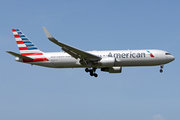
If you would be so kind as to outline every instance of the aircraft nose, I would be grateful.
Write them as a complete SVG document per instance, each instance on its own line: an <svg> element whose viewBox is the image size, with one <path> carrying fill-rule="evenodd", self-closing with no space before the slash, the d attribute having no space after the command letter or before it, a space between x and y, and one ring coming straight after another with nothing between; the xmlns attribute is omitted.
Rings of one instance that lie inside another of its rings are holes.
<svg viewBox="0 0 180 120"><path fill-rule="evenodd" d="M176 60L174 59L176 58L172 55L168 58L172 61Z"/></svg>
<svg viewBox="0 0 180 120"><path fill-rule="evenodd" d="M176 59L174 58L176 57L172 56L172 61Z"/></svg>

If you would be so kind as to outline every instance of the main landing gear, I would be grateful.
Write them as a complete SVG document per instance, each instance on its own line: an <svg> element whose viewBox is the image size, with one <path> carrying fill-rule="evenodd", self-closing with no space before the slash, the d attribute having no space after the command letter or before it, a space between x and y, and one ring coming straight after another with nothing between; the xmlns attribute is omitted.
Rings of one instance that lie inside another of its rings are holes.
<svg viewBox="0 0 180 120"><path fill-rule="evenodd" d="M164 72L163 71L163 69L164 65L161 65L160 68L160 73Z"/></svg>
<svg viewBox="0 0 180 120"><path fill-rule="evenodd" d="M98 77L98 73L97 75L95 72L97 68L93 68L91 69L86 68L85 70L86 72L90 72L90 75L96 77Z"/></svg>

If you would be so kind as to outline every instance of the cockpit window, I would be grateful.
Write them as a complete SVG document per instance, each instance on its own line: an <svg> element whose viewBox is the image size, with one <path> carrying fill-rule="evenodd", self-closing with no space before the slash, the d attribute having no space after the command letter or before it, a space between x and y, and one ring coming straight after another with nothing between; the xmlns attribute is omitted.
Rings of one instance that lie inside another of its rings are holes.
<svg viewBox="0 0 180 120"><path fill-rule="evenodd" d="M172 55L169 53L165 53L165 55Z"/></svg>

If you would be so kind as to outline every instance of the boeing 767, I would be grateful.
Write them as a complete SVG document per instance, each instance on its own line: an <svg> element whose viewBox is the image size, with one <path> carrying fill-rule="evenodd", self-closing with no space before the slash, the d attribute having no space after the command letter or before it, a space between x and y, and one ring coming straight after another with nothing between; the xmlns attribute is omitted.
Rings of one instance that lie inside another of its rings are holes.
<svg viewBox="0 0 180 120"><path fill-rule="evenodd" d="M160 71L162 74L164 64L166 64L174 60L176 58L173 56L168 52L161 50L154 49L138 50L118 50L96 51L84 51L66 44L61 42L57 40L49 33L45 27L43 27L45 33L48 39L52 42L61 47L61 49L65 52L43 52L38 49L20 30L21 29L12 29L14 36L20 52L20 54L15 52L7 51L10 54L16 57L15 59L16 61L25 63L33 65L37 65L45 67L56 68L85 68L85 71L90 73L91 76L98 77L97 73L95 73L97 68L101 69L101 71L112 73L121 73L122 71L122 67L139 66L155 66L160 65Z"/></svg>

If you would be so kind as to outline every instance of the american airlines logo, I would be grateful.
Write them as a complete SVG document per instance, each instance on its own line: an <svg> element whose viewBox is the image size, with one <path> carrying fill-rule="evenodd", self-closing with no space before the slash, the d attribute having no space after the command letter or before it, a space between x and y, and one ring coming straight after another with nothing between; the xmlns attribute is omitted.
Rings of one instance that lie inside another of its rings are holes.
<svg viewBox="0 0 180 120"><path fill-rule="evenodd" d="M122 58L144 58L145 57L145 53L131 53L133 52L125 53L113 53L112 55L111 51L108 55L108 57Z"/></svg>
<svg viewBox="0 0 180 120"><path fill-rule="evenodd" d="M150 53L150 57L154 57L154 56L151 52L147 50L148 53Z"/></svg>

